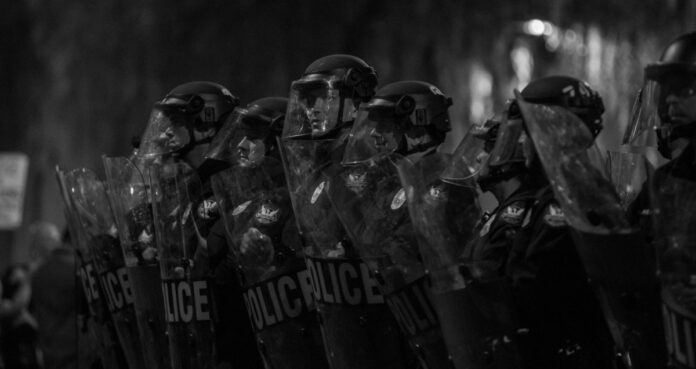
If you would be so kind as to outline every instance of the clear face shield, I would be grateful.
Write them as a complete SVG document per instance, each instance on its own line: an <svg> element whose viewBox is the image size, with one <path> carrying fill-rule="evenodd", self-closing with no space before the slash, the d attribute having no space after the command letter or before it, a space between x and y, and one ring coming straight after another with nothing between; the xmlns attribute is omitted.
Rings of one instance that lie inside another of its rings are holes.
<svg viewBox="0 0 696 369"><path fill-rule="evenodd" d="M625 132L622 143L637 147L655 146L656 142L655 131L659 128L660 122L657 105L658 97L654 94L658 93L658 84L654 81L647 81L647 83L639 90L632 107L630 121Z"/></svg>
<svg viewBox="0 0 696 369"><path fill-rule="evenodd" d="M168 109L163 109L159 107L155 107L152 111L147 127L142 137L138 155L145 157L154 157L174 153L188 145L191 139L188 127L192 126L195 116L187 115Z"/></svg>
<svg viewBox="0 0 696 369"><path fill-rule="evenodd" d="M351 120L350 114L351 110L344 107L340 91L341 80L337 76L311 75L292 83L285 123L282 138L319 138L333 131L341 122Z"/></svg>
<svg viewBox="0 0 696 369"><path fill-rule="evenodd" d="M360 108L356 122L352 129L349 141L347 145L342 163L344 165L353 165L363 163L372 159L395 152L399 147L403 139L403 133L399 123L403 118L395 114L394 109L394 103L380 99L374 99L366 105Z"/></svg>
<svg viewBox="0 0 696 369"><path fill-rule="evenodd" d="M455 150L451 163L440 176L442 180L451 184L460 185L469 185L485 164L493 147L495 135L498 129L499 121L495 118L483 122L483 124L472 124L470 128Z"/></svg>
<svg viewBox="0 0 696 369"><path fill-rule="evenodd" d="M534 156L534 150L531 142L524 129L524 123L522 119L505 119L500 125L499 131L487 162L486 166L489 170L501 167L507 164L521 163L527 165L531 162Z"/></svg>
<svg viewBox="0 0 696 369"><path fill-rule="evenodd" d="M623 143L635 146L654 146L656 139L659 145L667 143L673 139L684 136L677 132L687 126L696 123L696 78L680 73L662 73L654 79L647 79L643 87L639 92L634 103L630 121L624 136ZM650 74L650 70L646 70L646 74Z"/></svg>
<svg viewBox="0 0 696 369"><path fill-rule="evenodd" d="M206 159L213 160L226 163L227 165L243 167L243 168L258 167L263 161L267 151L267 140L269 132L266 127L269 123L260 121L256 118L248 115L246 109L236 109L232 119L220 131L211 144L211 148L206 156Z"/></svg>

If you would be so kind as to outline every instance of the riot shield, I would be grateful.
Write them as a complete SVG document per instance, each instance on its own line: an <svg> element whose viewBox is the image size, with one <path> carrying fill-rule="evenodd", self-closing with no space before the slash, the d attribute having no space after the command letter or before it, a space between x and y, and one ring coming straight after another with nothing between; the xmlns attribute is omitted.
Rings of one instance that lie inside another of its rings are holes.
<svg viewBox="0 0 696 369"><path fill-rule="evenodd" d="M65 178L71 189L70 196L87 237L89 250L104 294L104 298L110 313L127 362L130 368L145 368L135 315L131 282L128 277L121 248L117 236L117 231L112 212L107 196L107 192L103 183L94 172L86 169L76 169L66 174Z"/></svg>
<svg viewBox="0 0 696 369"><path fill-rule="evenodd" d="M77 277L81 284L83 294L87 304L88 316L82 317L90 336L94 339L96 348L102 363L106 369L116 369L127 368L127 364L112 317L108 309L103 288L93 259L89 233L85 227L81 216L71 194L77 193L74 178L56 166L56 176L65 206L66 220L70 230L77 259ZM85 212L84 216L88 216Z"/></svg>
<svg viewBox="0 0 696 369"><path fill-rule="evenodd" d="M312 297L312 288L294 218L281 163L267 156L259 167L246 167L236 166L211 177L213 188L225 224L228 241L240 275L244 299L260 352L269 369L282 368L320 369L328 367L314 301Z"/></svg>
<svg viewBox="0 0 696 369"><path fill-rule="evenodd" d="M377 161L349 167L334 180L328 192L334 210L340 219L353 244L376 277L386 301L424 368L451 368L451 363L442 336L439 323L431 301L429 279L425 277L425 269L419 253L415 233L411 224L406 203L406 194L401 184L395 164L401 157L394 155L385 157Z"/></svg>
<svg viewBox="0 0 696 369"><path fill-rule="evenodd" d="M608 151L607 169L610 174L610 178L615 190L619 197L620 203L625 210L637 198L642 189L643 185L648 178L648 174L652 171L652 167L649 161L641 154L621 151Z"/></svg>
<svg viewBox="0 0 696 369"><path fill-rule="evenodd" d="M662 364L662 352L658 288L655 270L645 238L639 230L631 229L622 208L620 199L610 181L592 162L588 151L593 149L593 137L583 122L573 114L559 106L546 106L527 103L518 94L517 98L532 141L566 219L573 230L574 244L596 294L616 347L617 355L627 368L653 368Z"/></svg>
<svg viewBox="0 0 696 369"><path fill-rule="evenodd" d="M147 179L143 175L143 163L123 157L102 157L103 160L109 189L108 193L124 258L124 263L131 286L134 307L144 359L148 368L170 368L170 358L166 330L166 326L163 307L164 303L160 281L159 264L154 234L154 228Z"/></svg>
<svg viewBox="0 0 696 369"><path fill-rule="evenodd" d="M291 200L304 245L307 268L311 278L313 293L319 313L323 338L330 366L334 369L351 368L403 368L416 366L416 361L405 340L379 289L378 283L353 246L331 204L328 195L332 182L344 169L339 165L342 155L341 145L337 147L337 140L286 140L281 142L281 149ZM333 159L331 153L339 153Z"/></svg>
<svg viewBox="0 0 696 369"><path fill-rule="evenodd" d="M696 319L695 291L696 259L696 218L693 214L693 210L696 205L696 182L675 176L674 173L666 173L667 167L657 169L654 178L651 178L651 201L653 226L655 233L655 244L659 265L659 274L662 284L662 311L665 330L667 351L670 363L676 368L696 368L695 354L696 342L693 338L693 329Z"/></svg>
<svg viewBox="0 0 696 369"><path fill-rule="evenodd" d="M418 239L419 249L431 280L433 305L442 324L442 331L449 353L456 368L517 368L520 364L514 341L515 322L511 307L511 294L509 282L502 279L479 280L473 277L471 271L476 269L464 257L464 247L472 239L474 228L481 216L474 182L458 180L456 184L440 180L440 175L450 164L449 156L444 154L427 156L415 164L405 159L398 163L399 176L407 195L409 213Z"/></svg>
<svg viewBox="0 0 696 369"><path fill-rule="evenodd" d="M171 160L156 164L149 168L154 226L160 264L160 271L172 368L213 368L215 361L215 340L213 328L214 313L209 280L209 266L206 260L202 258L205 245L203 223L199 217L198 207L203 199L202 185L195 171L185 163Z"/></svg>

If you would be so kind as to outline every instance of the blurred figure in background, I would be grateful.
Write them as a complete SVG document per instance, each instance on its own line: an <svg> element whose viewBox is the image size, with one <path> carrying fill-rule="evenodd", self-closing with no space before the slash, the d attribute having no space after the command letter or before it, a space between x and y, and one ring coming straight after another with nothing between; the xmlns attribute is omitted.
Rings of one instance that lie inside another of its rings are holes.
<svg viewBox="0 0 696 369"><path fill-rule="evenodd" d="M7 368L27 369L40 368L40 357L37 347L37 323L28 310L29 303L31 296L30 275L29 266L18 264L9 266L2 275L0 301L0 350Z"/></svg>
<svg viewBox="0 0 696 369"><path fill-rule="evenodd" d="M78 357L77 348L76 282L74 253L68 246L71 240L68 230L64 231L61 239L43 238L48 233L43 230L32 245L32 254L40 260L35 263L35 268L31 281L31 287L33 294L31 301L31 309L38 324L38 346L42 352L45 368L58 369L78 367L77 362Z"/></svg>
<svg viewBox="0 0 696 369"><path fill-rule="evenodd" d="M38 221L30 224L28 231L28 246L30 254L29 271L34 272L51 252L62 245L62 238L60 230L56 225L49 222L42 221Z"/></svg>

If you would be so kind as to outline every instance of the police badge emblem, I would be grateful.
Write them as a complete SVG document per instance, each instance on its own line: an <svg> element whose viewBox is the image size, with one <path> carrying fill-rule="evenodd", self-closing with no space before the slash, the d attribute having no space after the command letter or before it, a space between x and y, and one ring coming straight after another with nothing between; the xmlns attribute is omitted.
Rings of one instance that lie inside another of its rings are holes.
<svg viewBox="0 0 696 369"><path fill-rule="evenodd" d="M559 227L567 225L566 219L562 209L558 204L552 203L548 205L546 212L543 217L545 222L552 227Z"/></svg>
<svg viewBox="0 0 696 369"><path fill-rule="evenodd" d="M217 214L218 207L217 202L211 199L206 199L200 203L197 209L197 214L199 218L204 219L210 219Z"/></svg>
<svg viewBox="0 0 696 369"><path fill-rule="evenodd" d="M513 225L520 225L523 221L526 209L519 203L514 203L507 206L501 214L501 219L507 223Z"/></svg>
<svg viewBox="0 0 696 369"><path fill-rule="evenodd" d="M353 172L348 174L346 178L346 186L354 193L358 194L364 190L367 186L367 172L362 172L356 171L358 172Z"/></svg>
<svg viewBox="0 0 696 369"><path fill-rule="evenodd" d="M276 205L268 203L264 203L259 209L256 213L255 216L256 221L262 224L271 224L277 222L279 218L280 214L280 209Z"/></svg>

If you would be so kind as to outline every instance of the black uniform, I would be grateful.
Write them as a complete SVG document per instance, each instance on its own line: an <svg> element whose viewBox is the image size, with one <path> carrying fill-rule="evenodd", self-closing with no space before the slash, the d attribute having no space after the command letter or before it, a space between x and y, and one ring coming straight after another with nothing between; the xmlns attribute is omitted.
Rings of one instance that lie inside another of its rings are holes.
<svg viewBox="0 0 696 369"><path fill-rule="evenodd" d="M546 187L538 193L534 203L526 215L513 245L508 263L508 275L512 278L514 302L520 325L520 347L528 368L612 368L612 341L595 296L587 281L583 266L576 252L568 225L550 187Z"/></svg>
<svg viewBox="0 0 696 369"><path fill-rule="evenodd" d="M254 369L263 367L262 363L257 351L254 336L245 309L241 287L236 270L236 264L233 259L225 234L225 224L215 206L208 176L202 175L204 190L204 200L200 202L196 213L204 226L200 231L206 240L207 249L200 248L196 249L196 263L204 263L208 268L208 277L211 284L211 292L214 304L214 320L216 355L216 362L221 363L229 363L233 368L246 369Z"/></svg>
<svg viewBox="0 0 696 369"><path fill-rule="evenodd" d="M683 327L692 319L682 313L694 311L691 305L690 267L688 265L690 250L696 237L692 212L696 203L695 193L696 185L696 163L694 159L696 152L692 143L685 148L681 155L655 170L654 176L643 186L640 194L627 210L630 221L646 231L649 242L648 255L652 258L651 262L659 268L662 281L661 292L661 311L654 312L652 321L654 325L650 327L655 333L648 342L650 348L657 360L663 361L667 355L673 363L687 364L689 355L680 355L680 350L693 351L693 346L683 342L688 335L682 332ZM658 319L661 313L664 319ZM663 333L667 335L666 340Z"/></svg>
<svg viewBox="0 0 696 369"><path fill-rule="evenodd" d="M505 268L512 246L524 219L529 212L534 202L538 189L524 187L520 187L504 200L490 213L486 213L476 226L474 236L465 249L465 260L471 261L475 265L480 265L476 270L485 274L479 277L485 276L496 277L505 275Z"/></svg>

